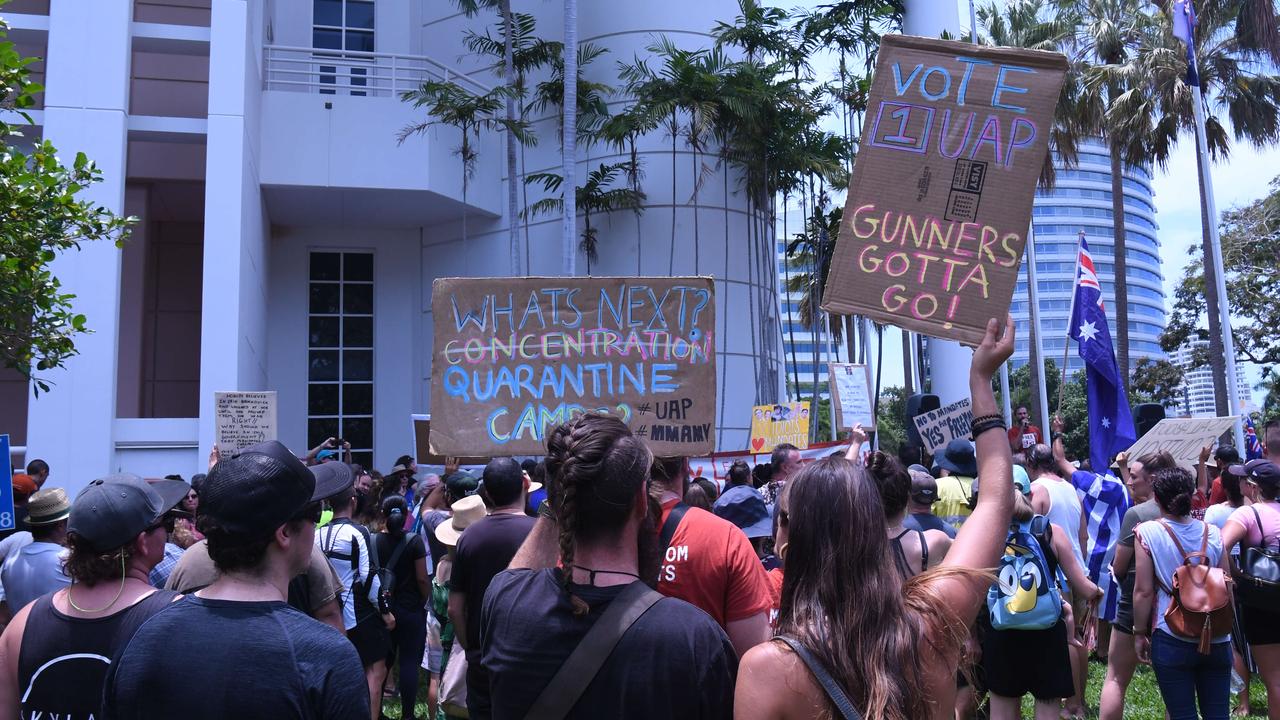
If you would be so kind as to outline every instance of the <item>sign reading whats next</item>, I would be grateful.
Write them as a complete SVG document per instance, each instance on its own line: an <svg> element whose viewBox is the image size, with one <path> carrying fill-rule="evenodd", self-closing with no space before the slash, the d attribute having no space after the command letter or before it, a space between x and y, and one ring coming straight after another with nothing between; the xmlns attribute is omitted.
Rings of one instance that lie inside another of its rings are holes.
<svg viewBox="0 0 1280 720"><path fill-rule="evenodd" d="M892 35L882 39L860 146L822 308L837 314L859 314L927 334L977 344L983 336L987 319L1006 316L1026 240L1036 183L1047 154L1049 137L1067 63L1061 54L1005 48L985 48L958 42Z"/></svg>
<svg viewBox="0 0 1280 720"><path fill-rule="evenodd" d="M495 456L544 454L547 432L587 411L618 416L660 456L710 454L715 444L716 382L714 285L710 277L662 278L575 277L571 278L447 278L434 281L432 302L434 342L431 382L432 420L429 446L439 455Z"/></svg>

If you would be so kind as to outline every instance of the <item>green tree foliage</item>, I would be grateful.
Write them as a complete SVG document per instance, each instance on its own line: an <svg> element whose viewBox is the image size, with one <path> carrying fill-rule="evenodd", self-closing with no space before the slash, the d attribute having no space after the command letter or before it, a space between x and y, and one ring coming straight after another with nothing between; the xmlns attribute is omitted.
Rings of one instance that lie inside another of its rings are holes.
<svg viewBox="0 0 1280 720"><path fill-rule="evenodd" d="M1129 399L1133 404L1148 402L1159 404L1166 408L1175 407L1181 398L1184 375L1183 369L1166 360L1153 360L1143 357L1135 366L1131 380Z"/></svg>
<svg viewBox="0 0 1280 720"><path fill-rule="evenodd" d="M906 424L909 420L906 416L906 408L907 392L900 386L882 388L876 416L877 422L878 443L881 450L895 455L907 441Z"/></svg>
<svg viewBox="0 0 1280 720"><path fill-rule="evenodd" d="M61 367L76 353L75 336L90 331L89 319L73 307L74 294L65 292L50 266L59 254L78 249L83 242L106 240L122 244L132 219L117 217L108 209L77 197L88 187L102 179L99 169L81 152L69 167L62 164L53 145L45 139L26 151L18 144L23 141L22 126L8 123L0 113L0 362L32 379L36 392L49 391L49 383L32 373ZM7 37L7 26L0 21L0 111L15 111L31 126L31 117L24 111L34 105L34 96L43 89L31 81L28 67L34 58L22 58Z"/></svg>
<svg viewBox="0 0 1280 720"><path fill-rule="evenodd" d="M1280 363L1280 303L1275 302L1280 295L1280 273L1275 272L1280 265L1280 177L1271 182L1269 194L1246 206L1229 211L1223 215L1221 236L1228 298L1233 324L1233 336L1237 353L1242 360L1269 367ZM1206 313L1204 263L1198 259L1188 266L1175 292L1172 311L1167 328L1161 339L1162 348L1170 352L1195 338L1206 339L1210 333L1201 325ZM1210 362L1209 353L1204 352L1194 360L1197 364Z"/></svg>

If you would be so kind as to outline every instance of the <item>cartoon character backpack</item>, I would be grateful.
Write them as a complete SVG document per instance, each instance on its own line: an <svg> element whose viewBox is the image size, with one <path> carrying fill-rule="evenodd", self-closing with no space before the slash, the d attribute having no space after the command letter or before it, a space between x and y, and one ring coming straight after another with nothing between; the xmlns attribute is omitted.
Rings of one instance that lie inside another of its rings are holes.
<svg viewBox="0 0 1280 720"><path fill-rule="evenodd" d="M995 630L1038 630L1053 627L1061 617L1062 603L1057 581L1057 563L1051 552L1050 525L1044 516L1038 515L1028 521L1012 523L1007 537L1005 551L998 566L997 580L988 591L987 603L992 626Z"/></svg>

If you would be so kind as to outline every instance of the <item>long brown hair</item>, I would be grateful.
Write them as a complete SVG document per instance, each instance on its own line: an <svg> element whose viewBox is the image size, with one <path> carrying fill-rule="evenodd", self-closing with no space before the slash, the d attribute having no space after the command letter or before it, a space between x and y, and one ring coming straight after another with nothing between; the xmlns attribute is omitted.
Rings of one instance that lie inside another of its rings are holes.
<svg viewBox="0 0 1280 720"><path fill-rule="evenodd" d="M626 523L638 493L648 480L651 460L649 451L624 423L614 417L586 413L571 422L557 427L547 437L546 475L549 481L548 491L558 524L562 584L572 603L575 614L586 614L590 609L584 601L569 592L576 542L616 537ZM642 527L638 537L641 578L656 577L657 565L652 548L656 541L650 527Z"/></svg>
<svg viewBox="0 0 1280 720"><path fill-rule="evenodd" d="M962 643L966 628L931 595L929 578L936 578L939 570L921 575L904 585L893 562L886 534L883 505L876 485L863 469L842 458L826 458L807 465L789 484L787 516L779 518L788 528L788 546L778 625L779 633L794 637L821 660L867 720L913 720L934 714L925 690L922 653L955 650ZM924 630L924 613L946 630L946 647L931 647Z"/></svg>

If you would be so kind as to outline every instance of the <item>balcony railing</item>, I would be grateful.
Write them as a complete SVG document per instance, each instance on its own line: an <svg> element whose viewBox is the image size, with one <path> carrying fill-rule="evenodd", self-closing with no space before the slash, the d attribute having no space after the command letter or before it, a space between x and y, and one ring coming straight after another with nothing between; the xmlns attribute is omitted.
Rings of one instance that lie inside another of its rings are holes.
<svg viewBox="0 0 1280 720"><path fill-rule="evenodd" d="M264 89L321 94L378 97L397 97L403 92L415 89L430 80L455 82L472 93L483 94L492 90L490 86L435 60L424 56L332 50L274 45L267 45L265 49Z"/></svg>

